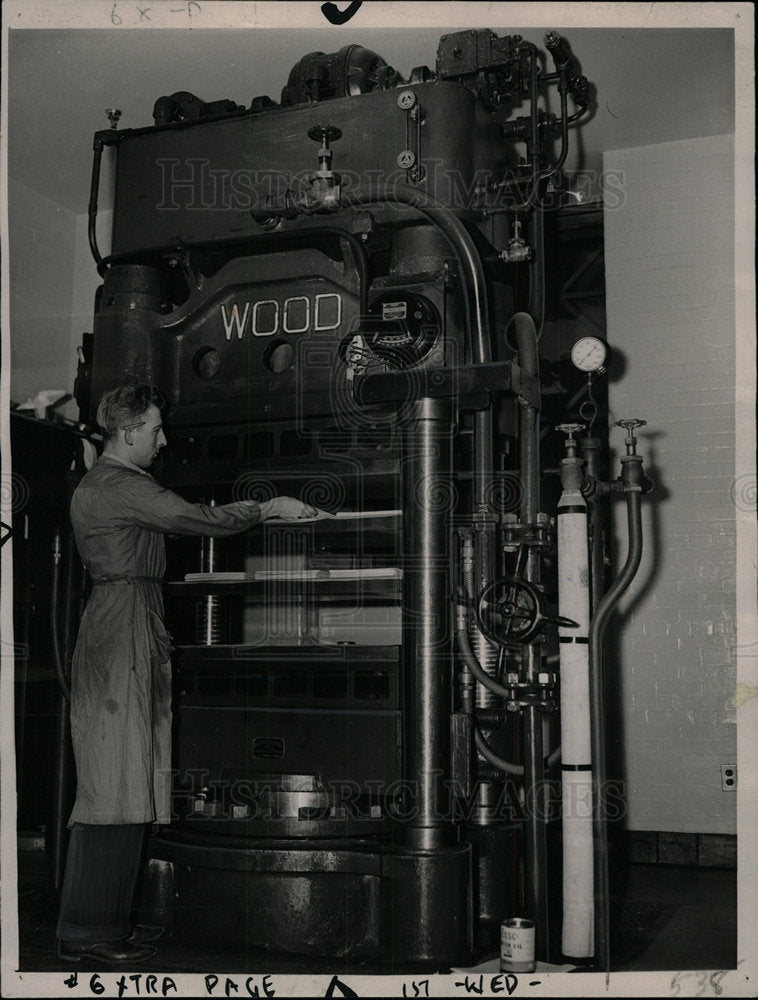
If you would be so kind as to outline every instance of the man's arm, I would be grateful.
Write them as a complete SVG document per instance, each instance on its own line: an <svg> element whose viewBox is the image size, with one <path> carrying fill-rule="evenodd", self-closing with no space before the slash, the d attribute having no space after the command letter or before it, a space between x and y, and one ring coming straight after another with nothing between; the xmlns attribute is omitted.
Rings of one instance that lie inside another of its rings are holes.
<svg viewBox="0 0 758 1000"><path fill-rule="evenodd" d="M254 501L243 501L217 506L189 502L159 484L149 476L130 476L124 487L124 515L130 522L148 528L178 535L200 535L222 537L244 531L263 520L261 505Z"/></svg>
<svg viewBox="0 0 758 1000"><path fill-rule="evenodd" d="M241 532L270 517L279 517L285 520L293 520L316 513L316 509L292 497L276 497L259 504L254 501L241 501L219 506L190 503L147 476L130 477L126 485L125 508L130 523L176 535L202 535L220 537Z"/></svg>

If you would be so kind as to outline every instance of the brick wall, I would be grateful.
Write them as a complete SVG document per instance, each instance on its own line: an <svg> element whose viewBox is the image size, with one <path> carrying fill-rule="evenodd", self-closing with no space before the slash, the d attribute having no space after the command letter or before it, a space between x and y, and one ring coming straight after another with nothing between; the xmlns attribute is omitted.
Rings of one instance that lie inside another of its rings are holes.
<svg viewBox="0 0 758 1000"><path fill-rule="evenodd" d="M640 573L622 602L618 633L609 635L606 654L615 704L610 714L620 746L628 795L629 829L707 833L736 832L736 794L721 789L721 764L736 762L735 687L735 513L732 497L734 478L735 384L733 137L719 136L606 152L603 169L623 172L623 205L605 212L605 239L608 339L626 363L623 377L610 385L611 420L636 416L648 421L639 436L640 450L657 485L656 494L643 500L645 551ZM625 514L616 504L617 559L626 553ZM617 456L623 452L623 430L614 427L611 441Z"/></svg>

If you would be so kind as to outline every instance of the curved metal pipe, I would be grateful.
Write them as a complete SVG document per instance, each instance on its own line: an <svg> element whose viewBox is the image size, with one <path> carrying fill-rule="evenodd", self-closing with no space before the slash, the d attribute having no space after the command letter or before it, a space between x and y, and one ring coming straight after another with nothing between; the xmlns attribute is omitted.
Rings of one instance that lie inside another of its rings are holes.
<svg viewBox="0 0 758 1000"><path fill-rule="evenodd" d="M97 265L101 262L102 258L97 245L96 222L97 218L99 183L100 171L103 148L102 142L95 142L94 152L88 213L88 235L90 248Z"/></svg>
<svg viewBox="0 0 758 1000"><path fill-rule="evenodd" d="M543 170L539 170L539 156L535 155L532 159L536 167L529 182L529 191L524 201L520 204L510 205L486 210L485 215L490 216L506 212L517 214L535 207L539 204L539 193L540 183L554 175L561 170L566 161L569 149L568 127L583 116L587 110L589 103L577 103L578 110L572 115L568 115L568 93L572 91L572 96L576 101L576 96L573 92L566 67L556 73L540 77L538 82L536 74L532 74L530 90L531 113L530 120L530 144L538 144L538 126L536 106L538 98L537 82L543 83L557 79L559 80L561 132L561 148L557 160L550 166ZM519 47L527 49L532 48L536 52L536 47L529 43L524 43ZM503 181L497 187L513 187L512 182ZM515 183L517 199L521 181Z"/></svg>
<svg viewBox="0 0 758 1000"><path fill-rule="evenodd" d="M568 126L569 122L568 113L567 88L565 85L565 73L561 73L560 95L561 111L561 150L558 158L552 166L542 172L540 176L540 180L545 180L557 173L562 167L566 160L568 152Z"/></svg>
<svg viewBox="0 0 758 1000"><path fill-rule="evenodd" d="M496 695L507 700L511 698L510 691L496 681L483 669L474 655L469 642L465 625L457 629L457 644L458 650L465 665L479 683ZM489 745L482 734L478 724L474 721L475 745L485 759L499 769L507 773L519 776L523 775L524 769L523 765L515 764L499 756ZM559 744L545 760L545 766L550 767L560 758L561 748ZM459 611L463 610L459 605Z"/></svg>
<svg viewBox="0 0 758 1000"><path fill-rule="evenodd" d="M468 331L472 361L477 364L491 361L491 349L486 285L480 257L469 233L456 215L431 196L420 193L406 185L383 185L377 190L362 194L348 194L342 197L342 207L354 207L385 201L408 205L418 211L438 227L448 242L463 274L468 278L463 284L469 327ZM475 459L473 498L474 507L480 510L488 509L488 477L493 467L492 418L491 408L476 411L474 418L474 451Z"/></svg>
<svg viewBox="0 0 758 1000"><path fill-rule="evenodd" d="M522 311L514 315L513 320L516 331L520 368L528 374L537 378L539 374L538 365L539 361L536 330L533 320L529 313Z"/></svg>
<svg viewBox="0 0 758 1000"><path fill-rule="evenodd" d="M510 700L510 690L500 684L482 668L478 660L473 653L465 627L458 627L457 632L457 646L463 662L478 682L488 690L499 697Z"/></svg>
<svg viewBox="0 0 758 1000"><path fill-rule="evenodd" d="M478 724L474 720L473 727L475 745L478 752L491 764L501 771L510 775L519 776L523 775L524 770L523 765L514 764L497 754L490 746L485 739Z"/></svg>
<svg viewBox="0 0 758 1000"><path fill-rule="evenodd" d="M463 287L472 293L473 307L466 294L469 315L472 358L474 363L487 363L492 359L488 325L488 311L485 281L480 258L472 239L465 227L455 214L431 196L421 193L404 184L381 185L366 194L348 193L342 196L342 207L357 207L384 201L408 205L424 215L441 230L454 252L462 271L470 279Z"/></svg>
<svg viewBox="0 0 758 1000"><path fill-rule="evenodd" d="M473 727L476 748L487 761L499 770L515 776L522 776L524 772L523 765L514 764L497 754L485 739L478 724L474 720ZM545 767L548 768L554 765L561 757L561 747L559 744L545 760Z"/></svg>
<svg viewBox="0 0 758 1000"><path fill-rule="evenodd" d="M591 745L593 765L593 794L595 805L593 828L595 843L594 866L596 905L595 943L597 955L602 959L606 971L610 971L609 910L610 903L609 886L607 829L604 817L604 790L606 778L605 739L605 725L602 642L611 613L636 574L641 560L643 543L641 517L641 488L627 486L625 494L628 526L628 554L623 568L600 603L591 621L589 640L591 714Z"/></svg>
<svg viewBox="0 0 758 1000"><path fill-rule="evenodd" d="M567 123L571 124L580 119L584 115L587 110L589 105L586 103L581 103L578 105L578 109L575 113L568 117Z"/></svg>

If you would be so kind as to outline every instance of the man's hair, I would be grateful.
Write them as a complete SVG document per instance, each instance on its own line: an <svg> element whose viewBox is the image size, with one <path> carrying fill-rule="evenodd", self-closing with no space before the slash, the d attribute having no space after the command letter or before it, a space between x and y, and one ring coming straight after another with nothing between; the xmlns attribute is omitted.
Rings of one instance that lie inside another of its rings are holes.
<svg viewBox="0 0 758 1000"><path fill-rule="evenodd" d="M120 429L139 423L140 419L153 404L160 409L165 405L165 399L155 386L146 384L131 385L130 383L105 392L99 402L96 417L97 422L107 440L112 440L116 438Z"/></svg>

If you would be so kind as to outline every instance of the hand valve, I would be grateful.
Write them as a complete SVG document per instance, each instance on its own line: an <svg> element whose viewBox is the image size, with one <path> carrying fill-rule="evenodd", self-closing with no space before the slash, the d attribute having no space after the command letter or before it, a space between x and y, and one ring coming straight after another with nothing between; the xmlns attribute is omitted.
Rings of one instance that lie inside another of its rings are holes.
<svg viewBox="0 0 758 1000"><path fill-rule="evenodd" d="M635 418L616 421L616 425L625 428L627 432L627 436L625 440L627 455L636 455L636 444L637 440L633 432L638 427L646 425L647 421Z"/></svg>
<svg viewBox="0 0 758 1000"><path fill-rule="evenodd" d="M532 250L521 236L521 228L522 224L520 220L516 219L513 224L513 237L509 240L507 248L500 253L501 259L507 263L518 263L526 260L530 260L532 256Z"/></svg>
<svg viewBox="0 0 758 1000"><path fill-rule="evenodd" d="M341 130L335 126L329 125L317 125L308 130L308 136L314 141L322 143L318 152L319 164L319 172L324 176L329 176L333 152L328 143L336 141L341 138L342 134Z"/></svg>
<svg viewBox="0 0 758 1000"><path fill-rule="evenodd" d="M529 642L550 624L565 628L578 627L578 623L566 617L546 614L544 608L544 597L533 584L518 578L504 578L487 585L481 592L475 610L478 627L485 637L496 645L520 644Z"/></svg>
<svg viewBox="0 0 758 1000"><path fill-rule="evenodd" d="M576 434L585 429L585 425L578 423L567 423L565 424L556 425L555 429L568 435L569 437L567 444L576 443L573 439L573 435Z"/></svg>
<svg viewBox="0 0 758 1000"><path fill-rule="evenodd" d="M574 435L585 429L585 425L577 423L568 423L564 424L556 425L555 429L568 435L565 445L567 454L569 458L575 458L577 451L577 443Z"/></svg>

